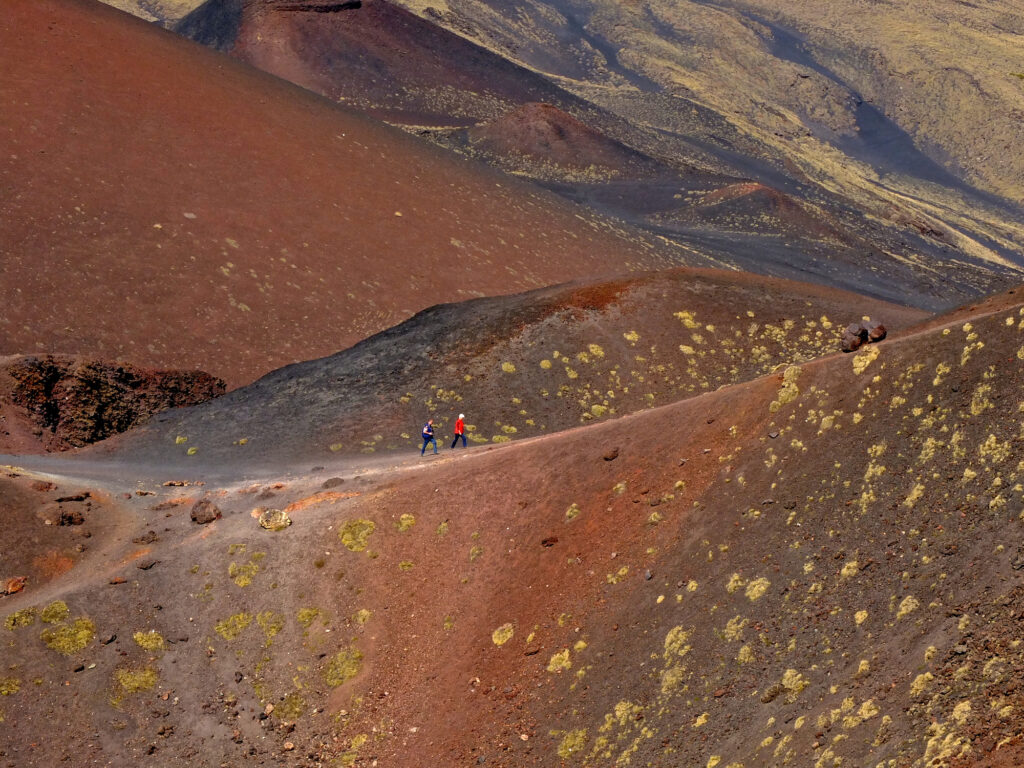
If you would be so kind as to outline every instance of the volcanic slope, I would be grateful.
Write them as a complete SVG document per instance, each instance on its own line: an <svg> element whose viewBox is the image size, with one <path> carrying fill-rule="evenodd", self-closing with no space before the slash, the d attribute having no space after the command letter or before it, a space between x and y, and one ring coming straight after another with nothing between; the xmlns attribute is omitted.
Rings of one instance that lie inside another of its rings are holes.
<svg viewBox="0 0 1024 768"><path fill-rule="evenodd" d="M6 535L21 543L12 566L25 567L77 539L86 549L60 561L63 572L2 599L4 662L0 751L17 766L154 760L165 766L234 764L451 765L747 765L1016 766L1023 760L1021 602L1024 592L1024 465L1020 461L1024 410L1019 387L1024 354L1024 305L1018 292L987 304L985 310L844 355L831 355L678 403L614 420L431 462L364 459L300 473L284 468L255 482L194 484L120 462L50 463L50 474L10 467L2 479ZM97 500L79 526L44 525L84 490ZM269 505L286 511L294 523L279 533L260 529L252 515ZM188 519L193 501L206 497L223 515L202 528Z"/></svg>
<svg viewBox="0 0 1024 768"><path fill-rule="evenodd" d="M685 260L680 249L646 243L642 238L543 191L459 158L98 3L75 0L15 0L0 18L0 63L7 75L0 83L0 131L6 150L0 160L0 184L12 191L0 200L0 303L0 353L68 352L122 359L150 367L202 368L237 386L281 365L342 349L437 302L532 288L573 278L673 265Z"/></svg>
<svg viewBox="0 0 1024 768"><path fill-rule="evenodd" d="M489 12L470 20L460 11L423 11L423 19L386 0L333 4L279 0L209 0L174 27L180 33L284 78L426 136L458 152L532 179L568 198L628 222L713 260L712 264L800 280L806 279L932 310L942 310L1020 279L1015 241L1012 226L996 230L975 221L981 215L974 207L967 226L907 195L881 197L852 185L813 177L793 164L789 147L769 147L704 104L682 97L665 100L663 85L639 73L627 92L650 103L607 103L609 92L621 97L622 89L603 80L608 73L573 47L580 30L560 27L551 34L569 44L553 58L583 67L580 82L552 60L546 68L529 55L539 50L525 30L521 50L494 45L505 33L491 30ZM516 24L540 23L528 11ZM560 18L556 9L541 18ZM600 82L595 94L586 85Z"/></svg>
<svg viewBox="0 0 1024 768"><path fill-rule="evenodd" d="M223 466L277 465L299 459L321 464L332 456L415 450L420 444L420 426L432 416L439 436L448 435L459 411L467 414L467 439L476 445L540 435L690 397L838 350L841 329L867 315L896 330L928 317L925 313L814 286L729 272L680 269L608 281L572 283L522 294L434 307L397 326L332 356L283 368L206 405L162 414L145 426L94 450L120 452L155 464L176 465L188 473L193 463L214 461Z"/></svg>
<svg viewBox="0 0 1024 768"><path fill-rule="evenodd" d="M836 3L823 10L812 3L709 3L705 2L585 3L545 0L513 4L500 0L451 0L440 13L420 0L403 0L402 6L552 80L576 95L658 135L670 155L693 157L695 147L719 167L730 165L751 179L789 192L788 185L801 184L839 196L874 221L907 227L939 223L946 244L980 259L1019 261L1024 237L1018 175L1005 148L1014 146L1021 127L1013 117L1019 89L1020 50L1009 42L1021 22L1019 10L1004 2L983 8L952 2L934 2L923 17L898 4L881 13L857 3ZM952 71L945 67L946 58L964 38L979 41ZM985 119L965 121L949 104L994 117L990 131Z"/></svg>

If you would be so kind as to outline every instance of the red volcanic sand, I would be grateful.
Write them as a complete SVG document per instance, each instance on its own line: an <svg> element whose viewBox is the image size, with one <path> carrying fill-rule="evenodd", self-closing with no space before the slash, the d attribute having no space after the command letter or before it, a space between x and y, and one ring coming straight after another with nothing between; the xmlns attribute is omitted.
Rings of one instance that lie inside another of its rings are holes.
<svg viewBox="0 0 1024 768"><path fill-rule="evenodd" d="M474 146L499 155L510 156L523 156L565 168L586 169L594 167L616 169L627 168L643 161L650 163L648 159L617 142L606 137L553 105L541 103L529 103L493 121L467 130L468 137Z"/></svg>
<svg viewBox="0 0 1024 768"><path fill-rule="evenodd" d="M336 100L354 103L365 112L396 123L419 125L466 125L494 116L497 102L515 104L554 96L568 97L544 79L463 38L384 0L365 0L357 7L348 6L324 13L324 4L280 3L246 0L238 12L230 54L263 70ZM214 13L203 6L195 12L182 32L201 40Z"/></svg>
<svg viewBox="0 0 1024 768"><path fill-rule="evenodd" d="M0 352L66 351L122 358L144 365L208 370L235 386L283 364L336 351L433 303L535 287L569 278L667 264L658 255L553 196L446 154L436 148L106 7L77 0L7 2L0 23L0 134L3 138L0 185L10 190L0 202L4 278L0 283Z"/></svg>

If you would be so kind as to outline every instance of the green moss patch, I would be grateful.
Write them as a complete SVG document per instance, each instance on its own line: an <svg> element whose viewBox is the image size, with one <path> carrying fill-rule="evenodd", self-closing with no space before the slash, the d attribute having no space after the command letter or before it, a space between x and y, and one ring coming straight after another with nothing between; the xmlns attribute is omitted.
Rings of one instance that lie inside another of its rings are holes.
<svg viewBox="0 0 1024 768"><path fill-rule="evenodd" d="M252 622L252 616L243 612L231 616L216 624L214 628L219 635L226 640L231 641L237 638Z"/></svg>
<svg viewBox="0 0 1024 768"><path fill-rule="evenodd" d="M37 616L36 609L31 607L12 613L5 618L5 625L6 629L11 631L32 625L35 621Z"/></svg>
<svg viewBox="0 0 1024 768"><path fill-rule="evenodd" d="M406 513L401 515L398 522L396 524L397 529L401 532L409 531L415 524L415 519L414 515Z"/></svg>
<svg viewBox="0 0 1024 768"><path fill-rule="evenodd" d="M297 611L296 618L300 625L308 629L321 614L320 608L302 608Z"/></svg>
<svg viewBox="0 0 1024 768"><path fill-rule="evenodd" d="M261 552L257 552L252 555L248 563L242 564L231 562L228 569L229 577L239 586L244 588L250 585L259 571L259 562L265 557L265 553Z"/></svg>
<svg viewBox="0 0 1024 768"><path fill-rule="evenodd" d="M357 676L361 669L363 654L357 648L351 647L341 651L330 659L324 673L325 681L332 687L338 687Z"/></svg>
<svg viewBox="0 0 1024 768"><path fill-rule="evenodd" d="M158 673L155 669L148 667L142 668L122 668L115 670L114 676L116 688L112 701L116 704L123 700L124 696L151 690L157 684L159 677Z"/></svg>
<svg viewBox="0 0 1024 768"><path fill-rule="evenodd" d="M266 611L257 614L256 621L263 631L266 637L268 644L284 627L285 621L285 617L281 614L276 613L272 611Z"/></svg>
<svg viewBox="0 0 1024 768"><path fill-rule="evenodd" d="M275 706L273 713L274 716L286 721L293 721L297 720L304 714L306 706L305 702L301 695L297 692L293 692L285 696L283 700Z"/></svg>
<svg viewBox="0 0 1024 768"><path fill-rule="evenodd" d="M85 648L95 637L95 625L91 620L85 617L80 617L70 624L45 630L41 633L41 638L47 647L64 655L71 655Z"/></svg>
<svg viewBox="0 0 1024 768"><path fill-rule="evenodd" d="M68 606L64 601L55 601L43 609L40 614L40 618L44 623L55 624L60 623L66 620L70 613Z"/></svg>
<svg viewBox="0 0 1024 768"><path fill-rule="evenodd" d="M135 632L132 639L141 647L152 652L163 650L165 646L164 638L155 630L151 630L147 632Z"/></svg>
<svg viewBox="0 0 1024 768"><path fill-rule="evenodd" d="M9 677L4 678L0 678L0 696L10 696L18 693L20 689L20 682L17 678Z"/></svg>
<svg viewBox="0 0 1024 768"><path fill-rule="evenodd" d="M343 545L351 551L356 552L364 551L367 548L370 535L375 531L376 526L373 521L365 519L357 519L348 521L343 524L339 533L339 537Z"/></svg>

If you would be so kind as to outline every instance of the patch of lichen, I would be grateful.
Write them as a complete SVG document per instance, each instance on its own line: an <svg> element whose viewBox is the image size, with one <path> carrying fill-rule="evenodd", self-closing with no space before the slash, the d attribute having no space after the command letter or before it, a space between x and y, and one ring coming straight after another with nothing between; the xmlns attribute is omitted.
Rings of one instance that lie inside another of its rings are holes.
<svg viewBox="0 0 1024 768"><path fill-rule="evenodd" d="M250 614L240 612L229 617L216 624L214 628L219 635L226 640L231 641L235 640L252 622L253 618Z"/></svg>
<svg viewBox="0 0 1024 768"><path fill-rule="evenodd" d="M361 669L363 655L360 650L354 647L350 647L335 654L328 662L324 672L324 680L332 687L338 687L357 676Z"/></svg>
<svg viewBox="0 0 1024 768"><path fill-rule="evenodd" d="M10 696L18 693L20 689L20 682L17 678L11 677L6 677L4 678L0 678L0 696Z"/></svg>
<svg viewBox="0 0 1024 768"><path fill-rule="evenodd" d="M257 552L252 555L247 563L241 564L234 562L230 562L228 571L229 577L240 587L246 587L250 585L259 571L259 562L265 557L265 553L261 552Z"/></svg>
<svg viewBox="0 0 1024 768"><path fill-rule="evenodd" d="M48 605L41 611L39 615L42 622L52 624L60 623L66 620L70 613L68 606L64 601L57 600Z"/></svg>
<svg viewBox="0 0 1024 768"><path fill-rule="evenodd" d="M366 550L369 538L375 530L376 526L372 520L364 519L355 519L344 522L339 532L339 537L343 545L351 551L358 552Z"/></svg>
<svg viewBox="0 0 1024 768"><path fill-rule="evenodd" d="M30 607L15 612L9 615L5 619L5 628L10 631L32 625L35 621L38 613L34 607Z"/></svg>
<svg viewBox="0 0 1024 768"><path fill-rule="evenodd" d="M306 704L303 698L299 692L295 691L285 696L283 700L276 705L273 711L273 715L282 720L287 721L294 721L299 719L305 712Z"/></svg>
<svg viewBox="0 0 1024 768"><path fill-rule="evenodd" d="M147 632L138 631L133 634L133 640L141 647L152 652L163 650L165 646L164 638L155 630L151 630Z"/></svg>
<svg viewBox="0 0 1024 768"><path fill-rule="evenodd" d="M95 638L95 626L91 619L84 617L79 617L69 624L44 630L40 637L47 647L64 655L71 655L85 648Z"/></svg>
<svg viewBox="0 0 1024 768"><path fill-rule="evenodd" d="M312 607L310 608L302 608L297 611L296 615L296 619L302 627L308 629L317 618L321 616L321 612L319 608Z"/></svg>
<svg viewBox="0 0 1024 768"><path fill-rule="evenodd" d="M118 706L126 696L151 690L155 687L159 679L158 671L150 667L141 668L120 668L115 670L114 677L115 689L110 701L114 706Z"/></svg>
<svg viewBox="0 0 1024 768"><path fill-rule="evenodd" d="M406 513L401 515L396 525L399 532L405 532L412 528L415 524L415 517L411 514Z"/></svg>
<svg viewBox="0 0 1024 768"><path fill-rule="evenodd" d="M265 634L267 646L271 643L273 639L284 627L285 621L285 617L281 614L271 611L265 611L256 614L256 621Z"/></svg>
<svg viewBox="0 0 1024 768"><path fill-rule="evenodd" d="M513 637L514 633L514 625L511 623L506 623L495 629L492 633L492 640L494 644L499 646L503 645Z"/></svg>

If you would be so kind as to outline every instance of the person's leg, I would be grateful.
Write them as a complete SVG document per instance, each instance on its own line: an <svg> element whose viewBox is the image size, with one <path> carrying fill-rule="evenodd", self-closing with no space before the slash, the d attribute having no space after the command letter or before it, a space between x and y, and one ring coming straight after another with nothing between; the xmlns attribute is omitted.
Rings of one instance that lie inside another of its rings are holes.
<svg viewBox="0 0 1024 768"><path fill-rule="evenodd" d="M450 449L454 449L456 446L459 438L460 437L456 434L450 447Z"/></svg>
<svg viewBox="0 0 1024 768"><path fill-rule="evenodd" d="M423 445L421 449L421 456L425 454L425 450L429 442L429 440L426 436L422 439L424 440Z"/></svg>
<svg viewBox="0 0 1024 768"><path fill-rule="evenodd" d="M431 440L433 447L434 451L433 451L435 455L438 454L438 445L436 440L437 439L432 437Z"/></svg>
<svg viewBox="0 0 1024 768"><path fill-rule="evenodd" d="M462 440L463 447L466 448L467 446L467 441L466 437L464 433L463 432L460 436Z"/></svg>

